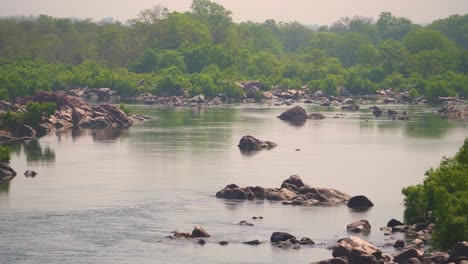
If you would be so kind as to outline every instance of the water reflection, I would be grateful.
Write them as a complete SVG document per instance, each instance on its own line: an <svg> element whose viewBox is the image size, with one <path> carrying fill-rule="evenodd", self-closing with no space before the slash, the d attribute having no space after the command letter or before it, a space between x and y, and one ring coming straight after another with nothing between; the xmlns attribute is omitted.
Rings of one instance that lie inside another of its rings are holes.
<svg viewBox="0 0 468 264"><path fill-rule="evenodd" d="M55 134L59 142L60 141L70 138L75 142L90 135L92 136L93 141L98 142L111 142L116 140L128 134L128 130L124 129L112 128L107 129L99 129L95 130L81 129L69 129L57 131L56 130Z"/></svg>
<svg viewBox="0 0 468 264"><path fill-rule="evenodd" d="M45 163L55 162L55 152L49 147L48 146L43 148L40 144L38 139L35 138L31 140L24 143L23 146L26 154L27 162L47 162Z"/></svg>

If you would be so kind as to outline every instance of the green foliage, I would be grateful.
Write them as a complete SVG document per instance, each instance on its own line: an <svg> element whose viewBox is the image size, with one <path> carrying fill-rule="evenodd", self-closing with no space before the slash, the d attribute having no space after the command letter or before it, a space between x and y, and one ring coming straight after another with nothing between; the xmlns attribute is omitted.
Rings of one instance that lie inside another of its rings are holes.
<svg viewBox="0 0 468 264"><path fill-rule="evenodd" d="M0 162L9 163L11 158L11 152L10 148L9 148L5 146L0 146Z"/></svg>
<svg viewBox="0 0 468 264"><path fill-rule="evenodd" d="M131 114L130 113L130 109L125 105L127 104L121 103L120 102L119 109L121 110L127 115Z"/></svg>
<svg viewBox="0 0 468 264"><path fill-rule="evenodd" d="M19 128L23 125L28 125L34 127L40 124L44 119L48 118L55 112L56 108L56 104L49 102L29 102L26 107L26 112L18 111L15 112L11 111L6 111L1 117L1 125L8 130L13 131Z"/></svg>
<svg viewBox="0 0 468 264"><path fill-rule="evenodd" d="M435 222L436 226L434 237L434 244L444 249L450 248L455 242L468 240L468 137L457 154L452 158L444 158L438 167L427 172L423 183L415 186L410 186L401 190L405 197L404 201L406 206L404 214L405 221L410 224L421 222Z"/></svg>
<svg viewBox="0 0 468 264"><path fill-rule="evenodd" d="M208 0L193 0L190 12L172 12L161 6L141 11L128 25L119 22L61 19L42 15L36 18L12 18L0 20L0 99L5 100L29 96L38 91L66 90L73 87L111 88L126 96L133 96L143 92L151 92L172 95L181 94L184 90L192 94L202 93L208 96L214 96L220 93L233 94L240 98L238 89L225 84L240 80L260 80L268 85L261 90L277 85L289 88L299 88L307 84L313 89L320 89L335 95L339 86L345 86L350 92L359 94L372 93L378 88L416 89L419 94L431 98L443 95L467 96L468 53L467 46L468 15L451 17L435 21L427 27L416 26L408 19L395 16L388 12L381 13L377 21L365 17L341 18L329 27L325 26L316 31L297 22L280 22L270 19L262 23L250 22L234 23L231 12L218 3Z"/></svg>

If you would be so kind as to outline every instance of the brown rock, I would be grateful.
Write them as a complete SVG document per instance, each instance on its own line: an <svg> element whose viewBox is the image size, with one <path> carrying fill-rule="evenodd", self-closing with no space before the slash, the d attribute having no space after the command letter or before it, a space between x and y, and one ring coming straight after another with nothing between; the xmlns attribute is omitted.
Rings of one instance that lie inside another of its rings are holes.
<svg viewBox="0 0 468 264"><path fill-rule="evenodd" d="M204 237L211 237L203 227L199 226L195 226L194 230L193 230L191 235L193 235L191 236L195 238Z"/></svg>

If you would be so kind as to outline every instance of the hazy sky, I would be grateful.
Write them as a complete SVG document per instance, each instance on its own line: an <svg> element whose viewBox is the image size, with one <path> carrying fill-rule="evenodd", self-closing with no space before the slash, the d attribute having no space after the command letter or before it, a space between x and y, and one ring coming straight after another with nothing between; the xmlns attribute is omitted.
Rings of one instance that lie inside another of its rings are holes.
<svg viewBox="0 0 468 264"><path fill-rule="evenodd" d="M341 17L359 15L377 17L381 11L389 11L398 16L403 16L409 18L415 23L425 23L454 14L468 14L468 0L214 0L233 12L233 17L236 22L249 20L259 22L272 18L278 21L298 21L304 24L330 24ZM172 11L188 11L192 0L0 0L0 16L45 14L57 17L68 17L91 18L97 20L108 17L113 17L121 21L134 18L139 11L160 4L168 8Z"/></svg>

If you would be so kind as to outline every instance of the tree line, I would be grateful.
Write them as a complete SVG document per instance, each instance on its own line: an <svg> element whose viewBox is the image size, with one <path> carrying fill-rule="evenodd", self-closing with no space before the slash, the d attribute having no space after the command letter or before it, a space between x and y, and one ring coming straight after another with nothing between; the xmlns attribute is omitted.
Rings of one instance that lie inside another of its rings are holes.
<svg viewBox="0 0 468 264"><path fill-rule="evenodd" d="M409 19L395 16L388 12L381 13L377 21L364 17L341 18L330 26L323 26L316 30L297 22L278 22L270 19L260 23L249 22L233 23L232 13L221 5L207 0L193 0L190 12L172 12L161 6L141 11L137 17L125 23L87 20L60 19L44 15L34 18L10 18L0 20L0 98L5 99L31 95L38 90L62 90L74 87L107 87L115 89L124 95L133 95L143 92L158 94L177 95L185 91L193 95L201 93L210 96L222 93L232 97L240 97L243 93L233 83L238 80L260 80L265 85L260 89L267 90L274 86L285 88L307 88L313 91L320 90L332 95L338 94L341 86L354 94L370 94L379 89L392 88L396 91L408 91L414 97L423 95L430 99L442 96L468 97L468 37L465 33L468 26L468 15L455 15L434 22L425 27L412 23Z"/></svg>

